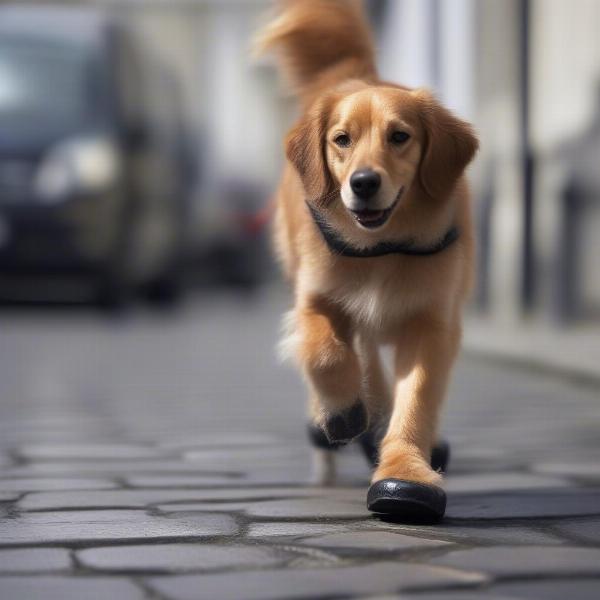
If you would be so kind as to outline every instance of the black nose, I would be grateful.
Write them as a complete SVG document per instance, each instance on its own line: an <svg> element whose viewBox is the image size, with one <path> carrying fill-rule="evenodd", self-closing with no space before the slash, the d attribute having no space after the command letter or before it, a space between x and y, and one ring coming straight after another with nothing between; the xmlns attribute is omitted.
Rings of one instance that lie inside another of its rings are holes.
<svg viewBox="0 0 600 600"><path fill-rule="evenodd" d="M381 184L381 178L379 174L371 169L362 169L354 172L350 179L350 185L355 195L364 200L368 199L375 195L379 189Z"/></svg>

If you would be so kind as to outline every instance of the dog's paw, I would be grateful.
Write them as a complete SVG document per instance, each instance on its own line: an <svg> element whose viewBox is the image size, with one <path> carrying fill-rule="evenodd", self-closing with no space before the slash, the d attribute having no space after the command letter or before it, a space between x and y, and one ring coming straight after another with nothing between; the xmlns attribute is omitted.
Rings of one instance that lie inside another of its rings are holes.
<svg viewBox="0 0 600 600"><path fill-rule="evenodd" d="M321 425L328 440L331 444L341 444L349 442L366 431L368 426L368 415L364 404L359 400L349 408L341 412L326 417Z"/></svg>

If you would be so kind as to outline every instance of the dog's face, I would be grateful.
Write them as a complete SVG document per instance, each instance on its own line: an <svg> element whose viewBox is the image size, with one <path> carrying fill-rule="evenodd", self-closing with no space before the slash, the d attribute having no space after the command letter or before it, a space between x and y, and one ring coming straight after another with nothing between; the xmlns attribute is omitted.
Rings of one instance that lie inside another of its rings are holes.
<svg viewBox="0 0 600 600"><path fill-rule="evenodd" d="M415 189L423 196L441 200L449 194L477 149L477 142L469 125L458 119L445 109L428 93L422 90L410 91L403 88L357 84L358 89L338 90L319 98L288 138L287 153L302 179L310 201L341 200L344 210L337 206L337 214L344 213L346 226L350 223L364 231L382 231L400 206L407 204Z"/></svg>

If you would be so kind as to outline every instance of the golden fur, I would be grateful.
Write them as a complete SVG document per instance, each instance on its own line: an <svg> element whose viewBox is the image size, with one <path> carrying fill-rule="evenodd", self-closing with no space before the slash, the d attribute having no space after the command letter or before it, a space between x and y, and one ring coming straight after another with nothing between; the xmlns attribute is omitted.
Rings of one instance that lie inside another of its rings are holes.
<svg viewBox="0 0 600 600"><path fill-rule="evenodd" d="M470 126L450 113L426 90L414 90L378 80L371 39L359 4L350 0L285 0L277 19L265 30L259 42L262 50L277 51L284 71L302 103L304 114L286 138L287 163L278 192L274 234L277 254L294 289L295 303L291 319L296 357L309 385L312 417L319 425L360 399L366 404L370 423L389 422L372 481L390 477L439 484L442 477L429 467L429 456L437 434L438 415L461 336L461 311L470 287L474 256L469 192L463 173L476 152L478 143ZM326 212L328 223L353 246L366 249L383 240L413 240L418 244L435 244L453 225L461 232L458 241L438 254L427 256L389 255L371 258L354 258L336 255L328 248L307 207L306 200ZM395 195L398 201L386 224L374 230L359 226L349 211L349 177L357 168L375 169L382 181L376 207L386 209ZM381 344L391 344L395 354L394 385L389 389L377 350ZM390 132L398 130L411 134L408 142L391 147ZM350 147L340 147L336 141L342 133L350 137Z"/></svg>

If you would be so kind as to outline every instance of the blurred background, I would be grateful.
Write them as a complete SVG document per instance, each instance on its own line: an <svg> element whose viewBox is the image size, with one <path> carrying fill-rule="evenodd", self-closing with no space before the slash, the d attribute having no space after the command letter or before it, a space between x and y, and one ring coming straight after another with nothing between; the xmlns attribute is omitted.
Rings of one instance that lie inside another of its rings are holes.
<svg viewBox="0 0 600 600"><path fill-rule="evenodd" d="M276 185L282 163L282 137L296 114L295 102L282 89L271 59L251 60L250 40L272 6L268 0L84 0L59 3L0 2L0 293L6 317L28 305L26 320L53 307L147 310L146 306L182 307L188 319L197 313L189 308L218 289L245 302L266 302L279 291L277 273L269 256L267 203ZM382 76L412 86L429 86L457 113L476 124L483 146L472 172L479 247L478 282L467 321L465 344L471 351L505 355L579 373L598 375L600 360L600 32L600 2L592 0L372 0L367 3L376 33Z"/></svg>

